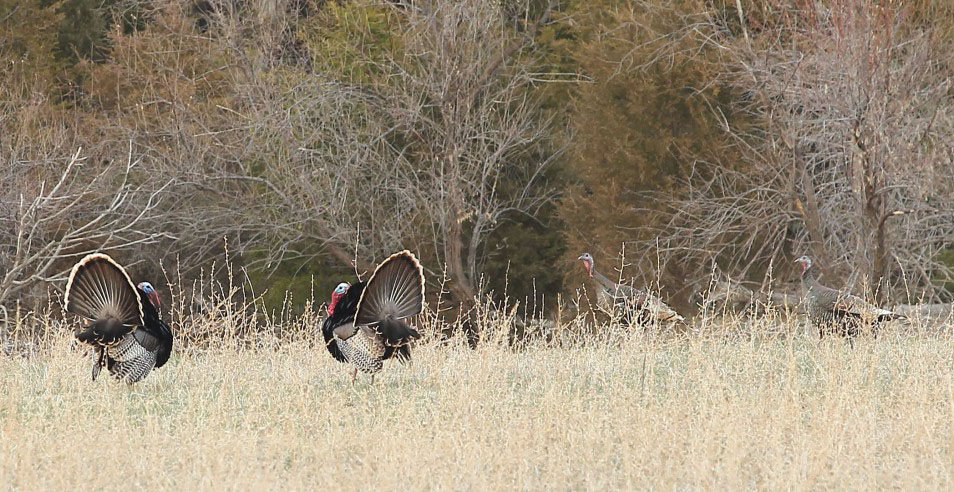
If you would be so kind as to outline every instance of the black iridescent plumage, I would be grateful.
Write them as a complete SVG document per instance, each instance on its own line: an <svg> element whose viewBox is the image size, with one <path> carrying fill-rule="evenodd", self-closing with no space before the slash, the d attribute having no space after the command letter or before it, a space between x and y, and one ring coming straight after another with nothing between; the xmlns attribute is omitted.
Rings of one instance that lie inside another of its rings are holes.
<svg viewBox="0 0 954 492"><path fill-rule="evenodd" d="M155 368L161 367L167 362L171 355L174 338L170 326L161 319L157 308L153 305L148 296L142 289L137 287L143 307L144 315L144 323L140 330L148 334L155 339L155 351L157 352ZM146 339L140 338L139 340L148 350L153 350L150 346L153 342Z"/></svg>
<svg viewBox="0 0 954 492"><path fill-rule="evenodd" d="M322 333L328 350L336 360L353 364L355 368L372 374L381 368L381 362L394 357L404 361L410 358L410 342L420 336L416 329L407 324L406 319L419 313L423 310L424 290L423 270L414 255L407 250L393 255L379 265L369 280L352 285L342 284L333 296L328 318L323 322Z"/></svg>
<svg viewBox="0 0 954 492"><path fill-rule="evenodd" d="M336 304L333 312L324 321L322 327L322 333L327 347L332 356L337 360L341 362L348 362L334 341L334 330L339 327L346 324L353 323L362 291L365 287L367 282L360 282L350 286L350 287L344 295Z"/></svg>
<svg viewBox="0 0 954 492"><path fill-rule="evenodd" d="M123 268L108 256L101 254L92 254L84 258L74 266L67 284L65 306L67 311L88 319L91 323L76 333L77 339L94 348L94 364L92 375L94 381L104 366L118 379L133 383L145 378L153 368L160 367L167 362L171 354L173 343L173 336L169 325L162 321L156 307L150 298L150 293L158 300L158 295L149 283L134 286Z"/></svg>

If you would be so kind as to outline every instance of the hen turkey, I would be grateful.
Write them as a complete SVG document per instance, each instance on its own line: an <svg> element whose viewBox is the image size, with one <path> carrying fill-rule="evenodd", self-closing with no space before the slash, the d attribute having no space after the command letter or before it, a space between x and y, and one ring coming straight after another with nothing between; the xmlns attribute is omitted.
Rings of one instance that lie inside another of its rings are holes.
<svg viewBox="0 0 954 492"><path fill-rule="evenodd" d="M794 261L802 266L801 280L806 291L807 313L810 321L818 328L820 337L830 334L835 334L849 338L857 336L864 329L870 329L875 334L882 323L895 319L905 319L902 315L878 307L854 295L825 286L819 282L816 269L809 256L802 256Z"/></svg>
<svg viewBox="0 0 954 492"><path fill-rule="evenodd" d="M598 294L602 303L607 304L611 310L618 314L621 322L628 325L635 323L644 327L648 327L660 322L684 322L684 318L659 298L644 290L627 285L617 284L596 270L594 257L589 253L583 253L578 259L582 261L587 273L599 283L600 287Z"/></svg>

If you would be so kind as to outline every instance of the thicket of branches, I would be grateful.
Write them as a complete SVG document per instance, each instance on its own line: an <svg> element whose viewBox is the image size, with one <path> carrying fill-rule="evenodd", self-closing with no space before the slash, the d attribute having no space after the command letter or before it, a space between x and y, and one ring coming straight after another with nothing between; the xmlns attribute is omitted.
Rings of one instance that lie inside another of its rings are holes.
<svg viewBox="0 0 954 492"><path fill-rule="evenodd" d="M671 203L666 224L660 229L664 255L705 269L712 260L737 276L764 272L767 265L784 265L795 255L806 253L815 256L832 285L855 285L880 298L906 296L935 298L939 293L934 282L951 280L951 265L938 260L954 240L954 165L954 130L951 76L952 60L945 23L913 18L915 11L894 4L861 0L849 0L792 8L784 2L765 2L760 10L746 13L741 7L686 17L686 25L707 49L718 50L718 75L741 95L732 108L746 116L741 123L722 120L726 138L742 158L743 167L736 162L697 162L688 178L684 197Z"/></svg>
<svg viewBox="0 0 954 492"><path fill-rule="evenodd" d="M954 235L950 49L954 21L942 1L895 4L868 0L735 2L628 0L573 2L546 0L481 1L325 2L316 0L155 2L120 0L0 1L2 85L0 201L0 307L42 299L81 253L106 249L158 282L160 261L192 277L222 258L226 243L235 260L283 300L286 287L300 297L328 289L400 247L420 252L433 283L460 304L486 293L538 299L572 291L585 281L575 257L590 250L608 267L623 247L636 264L619 276L662 287L663 295L684 307L715 264L731 276L762 282L791 275L790 259L806 252L817 257L829 283L864 287L877 296L947 297L953 283L950 256Z"/></svg>

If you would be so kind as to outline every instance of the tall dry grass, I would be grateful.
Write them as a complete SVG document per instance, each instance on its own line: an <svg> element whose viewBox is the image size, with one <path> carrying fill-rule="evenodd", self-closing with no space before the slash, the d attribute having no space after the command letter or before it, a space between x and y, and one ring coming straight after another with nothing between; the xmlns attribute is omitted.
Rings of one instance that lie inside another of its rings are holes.
<svg viewBox="0 0 954 492"><path fill-rule="evenodd" d="M516 350L494 335L474 350L458 339L438 343L436 336L415 348L413 364L388 363L372 385L365 376L352 388L349 368L332 360L306 321L295 338L264 334L260 343L183 343L168 365L132 388L106 379L90 382L90 362L62 323L48 319L48 336L25 354L0 356L0 484L7 489L339 489L703 489L873 489L951 489L954 485L954 355L951 335L912 333L903 328L855 344L854 350L841 340L819 340L792 320L777 319L748 322L703 320L692 335L680 337L602 330L595 334L529 342Z"/></svg>

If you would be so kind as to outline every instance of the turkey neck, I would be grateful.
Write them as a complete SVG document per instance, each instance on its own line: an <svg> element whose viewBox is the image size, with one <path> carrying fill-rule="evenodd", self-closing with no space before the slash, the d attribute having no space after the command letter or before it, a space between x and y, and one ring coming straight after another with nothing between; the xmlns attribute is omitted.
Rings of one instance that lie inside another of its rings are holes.
<svg viewBox="0 0 954 492"><path fill-rule="evenodd" d="M802 274L802 280L806 285L813 286L818 285L817 270L813 265L808 267Z"/></svg>
<svg viewBox="0 0 954 492"><path fill-rule="evenodd" d="M617 284L596 270L595 263L592 268L592 274L595 279L602 285L606 288L611 290L617 288Z"/></svg>

